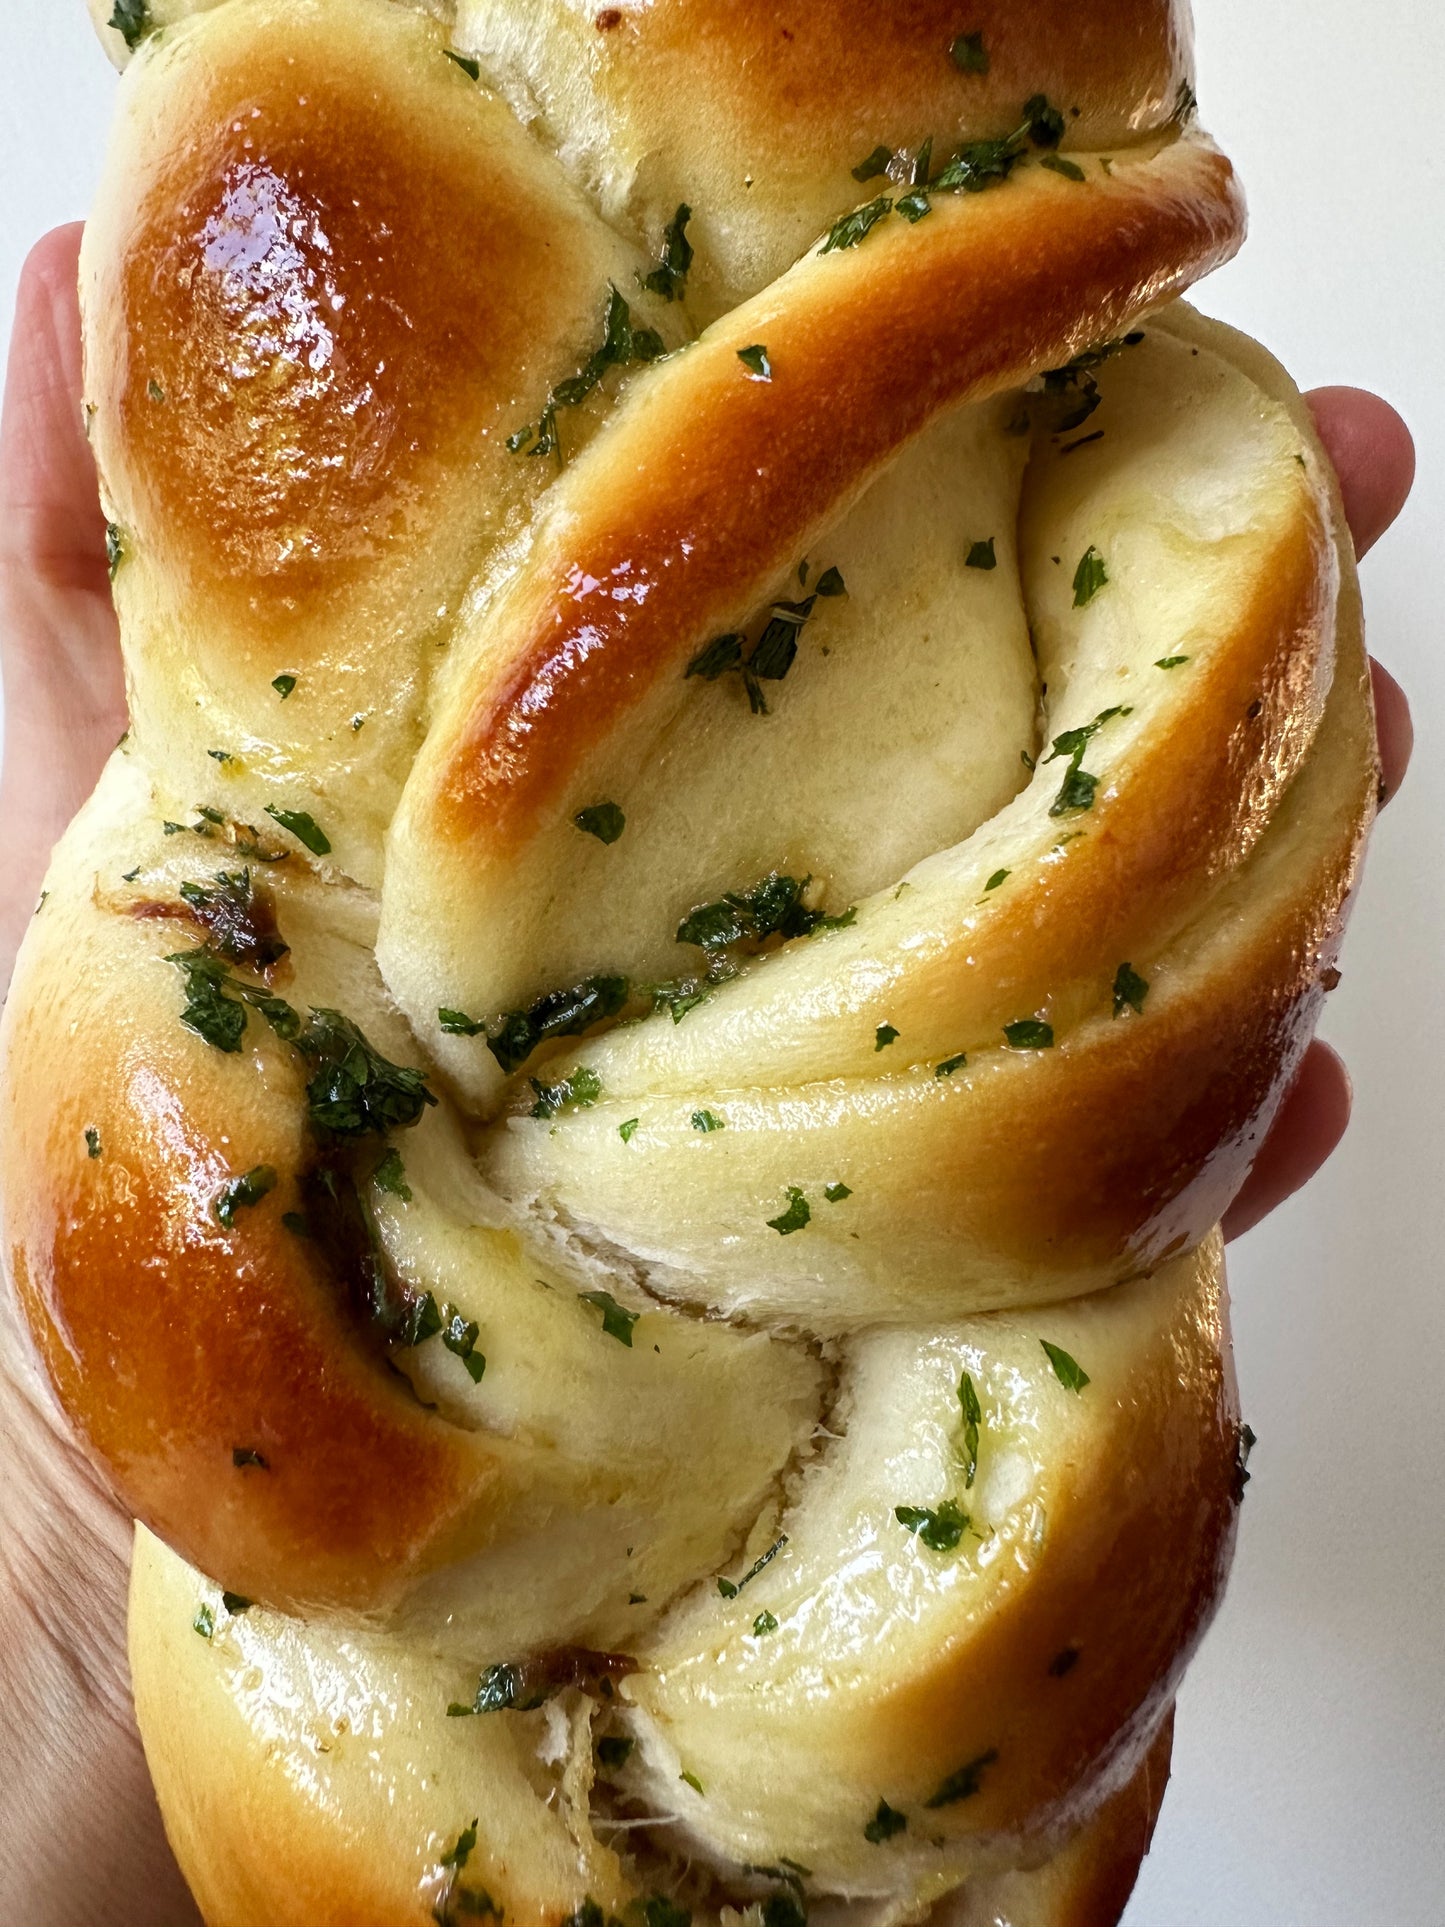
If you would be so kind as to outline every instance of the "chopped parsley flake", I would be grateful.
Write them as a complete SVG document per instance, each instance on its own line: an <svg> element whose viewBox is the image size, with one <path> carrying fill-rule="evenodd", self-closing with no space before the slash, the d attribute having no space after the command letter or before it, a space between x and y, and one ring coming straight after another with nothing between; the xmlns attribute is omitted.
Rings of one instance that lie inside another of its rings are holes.
<svg viewBox="0 0 1445 1927"><path fill-rule="evenodd" d="M390 1147L372 1174L372 1181L378 1189L407 1203L413 1202L413 1194L406 1180L404 1164L400 1152L394 1147Z"/></svg>
<svg viewBox="0 0 1445 1927"><path fill-rule="evenodd" d="M700 1795L704 1795L704 1789L701 1781L696 1775L689 1771L683 1770L679 1775L679 1780L687 1785Z"/></svg>
<svg viewBox="0 0 1445 1927"><path fill-rule="evenodd" d="M615 802L605 801L599 804L586 807L575 814L572 821L580 831L596 838L605 845L615 844L624 832L626 820L624 813Z"/></svg>
<svg viewBox="0 0 1445 1927"><path fill-rule="evenodd" d="M618 1133L623 1143L629 1143L639 1126L640 1120L635 1117L623 1122L618 1128Z"/></svg>
<svg viewBox="0 0 1445 1927"><path fill-rule="evenodd" d="M979 1792L983 1772L998 1760L998 1749L989 1749L946 1778L931 1798L924 1803L928 1809L938 1809L973 1797Z"/></svg>
<svg viewBox="0 0 1445 1927"><path fill-rule="evenodd" d="M875 1053L880 1052L896 1041L900 1034L896 1028L887 1022L878 1026L875 1033Z"/></svg>
<svg viewBox="0 0 1445 1927"><path fill-rule="evenodd" d="M480 67L478 61L472 58L461 55L451 49L444 49L446 56L474 82L478 81L480 76Z"/></svg>
<svg viewBox="0 0 1445 1927"><path fill-rule="evenodd" d="M596 1071L586 1066L579 1066L569 1077L554 1085L548 1085L535 1078L529 1080L537 1099L529 1114L533 1119L551 1119L568 1112L593 1106L602 1094L601 1078Z"/></svg>
<svg viewBox="0 0 1445 1927"><path fill-rule="evenodd" d="M1187 663L1191 659L1186 655L1175 655L1156 660L1154 666L1164 670L1171 670Z"/></svg>
<svg viewBox="0 0 1445 1927"><path fill-rule="evenodd" d="M94 1126L85 1128L84 1137L87 1148L87 1155L90 1160L100 1159L102 1153L101 1138L99 1130Z"/></svg>
<svg viewBox="0 0 1445 1927"><path fill-rule="evenodd" d="M952 43L949 51L953 63L961 72L980 76L987 75L990 69L990 61L981 32L959 34Z"/></svg>
<svg viewBox="0 0 1445 1927"><path fill-rule="evenodd" d="M1040 165L1072 181L1081 182L1085 180L1084 171L1077 163L1058 154L1051 153L1042 157Z"/></svg>
<svg viewBox="0 0 1445 1927"><path fill-rule="evenodd" d="M439 1332L443 1346L460 1360L474 1384L479 1384L485 1372L486 1357L476 1349L480 1334L478 1323L465 1319L462 1313L449 1306Z"/></svg>
<svg viewBox="0 0 1445 1927"><path fill-rule="evenodd" d="M883 1844L908 1828L905 1814L891 1807L885 1799L880 1799L875 1815L864 1827L864 1838L872 1844Z"/></svg>
<svg viewBox="0 0 1445 1927"><path fill-rule="evenodd" d="M876 225L888 215L894 204L889 196L880 196L871 202L841 218L829 230L820 249L822 254L850 249L858 245Z"/></svg>
<svg viewBox="0 0 1445 1927"><path fill-rule="evenodd" d="M935 1071L935 1077L939 1079L950 1077L958 1070L966 1066L967 1060L966 1054L961 1053L939 1063Z"/></svg>
<svg viewBox="0 0 1445 1927"><path fill-rule="evenodd" d="M970 1372L964 1370L960 1377L958 1393L964 1424L964 1453L965 1489L971 1489L976 1480L982 1411Z"/></svg>
<svg viewBox="0 0 1445 1927"><path fill-rule="evenodd" d="M1092 1381L1068 1352L1046 1340L1040 1340L1041 1345L1048 1358L1057 1379L1066 1390L1078 1394Z"/></svg>
<svg viewBox="0 0 1445 1927"><path fill-rule="evenodd" d="M719 1576L716 1583L719 1594L726 1599L734 1598L769 1565L788 1542L787 1535L780 1535L756 1561L744 1576L737 1583Z"/></svg>
<svg viewBox="0 0 1445 1927"><path fill-rule="evenodd" d="M630 1736L606 1736L598 1740L597 1753L599 1762L602 1766L615 1769L624 1765L633 1751L635 1742Z"/></svg>
<svg viewBox="0 0 1445 1927"><path fill-rule="evenodd" d="M213 1209L218 1222L228 1231L234 1228L235 1214L238 1210L255 1206L277 1186L278 1178L275 1169L269 1165L262 1164L231 1180L222 1187L214 1202Z"/></svg>
<svg viewBox="0 0 1445 1927"><path fill-rule="evenodd" d="M439 1026L444 1033L456 1035L475 1036L485 1031L487 1027L485 1021L471 1018L464 1012L446 1007L439 1007L437 1014Z"/></svg>
<svg viewBox="0 0 1445 1927"><path fill-rule="evenodd" d="M1011 873L1007 868L998 870L991 874L985 885L985 893L992 892L1001 886Z"/></svg>
<svg viewBox="0 0 1445 1927"><path fill-rule="evenodd" d="M1116 705L1099 713L1093 721L1063 732L1053 740L1051 752L1044 762L1051 762L1062 756L1070 757L1070 765L1050 812L1053 817L1092 809L1099 778L1082 768L1083 757L1089 743L1100 728L1115 717L1132 713L1132 707Z"/></svg>
<svg viewBox="0 0 1445 1927"><path fill-rule="evenodd" d="M1113 984L1113 1014L1116 1019L1127 1009L1132 1009L1137 1015L1142 1015L1149 988L1148 982L1135 972L1130 963L1124 962L1118 967Z"/></svg>
<svg viewBox="0 0 1445 1927"><path fill-rule="evenodd" d="M235 1447L232 1451L232 1466L237 1469L253 1468L263 1470L269 1470L269 1461L256 1449L245 1447Z"/></svg>
<svg viewBox="0 0 1445 1927"><path fill-rule="evenodd" d="M107 523L105 534L105 551L109 578L113 583L127 554L123 530L117 524Z"/></svg>
<svg viewBox="0 0 1445 1927"><path fill-rule="evenodd" d="M630 307L615 285L610 285L601 343L577 374L554 387L538 423L524 425L506 440L511 452L526 450L528 457L553 455L561 463L562 451L557 419L558 410L580 406L595 391L609 369L657 361L665 352L663 341L654 329L634 327Z"/></svg>
<svg viewBox="0 0 1445 1927"><path fill-rule="evenodd" d="M750 887L725 894L721 899L694 908L678 925L675 935L677 943L696 946L713 955L739 943L761 943L776 933L787 939L809 935L823 920L818 913L805 908L801 900L812 878L798 879L773 872Z"/></svg>
<svg viewBox="0 0 1445 1927"><path fill-rule="evenodd" d="M760 1638L768 1636L778 1630L779 1622L775 1616L769 1610L764 1610L757 1615L753 1623L753 1635Z"/></svg>
<svg viewBox="0 0 1445 1927"><path fill-rule="evenodd" d="M927 194L919 189L914 189L898 198L896 205L897 212L903 216L912 226L932 212L932 204Z"/></svg>
<svg viewBox="0 0 1445 1927"><path fill-rule="evenodd" d="M1004 1027L1003 1034L1009 1047L1018 1050L1037 1050L1051 1048L1054 1043L1054 1031L1048 1023L1032 1018L1019 1020Z"/></svg>
<svg viewBox="0 0 1445 1927"><path fill-rule="evenodd" d="M852 1188L840 1181L826 1185L824 1193L826 1200L833 1203L844 1201L852 1195Z"/></svg>
<svg viewBox="0 0 1445 1927"><path fill-rule="evenodd" d="M991 537L984 541L975 541L970 546L965 563L967 568L983 571L992 571L997 567L996 546L996 538Z"/></svg>
<svg viewBox="0 0 1445 1927"><path fill-rule="evenodd" d="M475 1819L462 1831L453 1847L440 1858L440 1866L460 1869L464 1867L477 1843L479 1821Z"/></svg>
<svg viewBox="0 0 1445 1927"><path fill-rule="evenodd" d="M864 183L887 173L892 157L892 151L886 146L880 144L862 161L851 170L854 179L860 183Z"/></svg>
<svg viewBox="0 0 1445 1927"><path fill-rule="evenodd" d="M630 1311L620 1305L610 1293L603 1289L579 1294L582 1302L600 1310L603 1316L603 1333L631 1349L633 1345L633 1330L641 1314Z"/></svg>
<svg viewBox="0 0 1445 1927"><path fill-rule="evenodd" d="M298 679L294 674L284 673L274 678L271 685L276 690L283 701L293 692L297 684Z"/></svg>
<svg viewBox="0 0 1445 1927"><path fill-rule="evenodd" d="M766 1222L783 1237L807 1227L811 1219L811 1209L804 1192L796 1186L788 1186L789 1202L786 1209L777 1217Z"/></svg>
<svg viewBox="0 0 1445 1927"><path fill-rule="evenodd" d="M487 1044L502 1071L508 1074L519 1067L542 1042L558 1037L578 1035L621 1011L627 1000L631 986L625 977L598 975L567 988L549 992L526 1009L505 1014L495 1027L488 1027Z"/></svg>
<svg viewBox="0 0 1445 1927"><path fill-rule="evenodd" d="M239 1616L250 1610L254 1602L249 1598L241 1594L229 1591L223 1591L221 1596L224 1609L233 1616Z"/></svg>
<svg viewBox="0 0 1445 1927"><path fill-rule="evenodd" d="M895 1519L930 1550L939 1553L949 1552L957 1547L970 1523L969 1516L961 1511L951 1498L934 1509L906 1506L895 1507L894 1512Z"/></svg>
<svg viewBox="0 0 1445 1927"><path fill-rule="evenodd" d="M686 278L694 260L694 250L686 235L686 228L692 214L691 207L682 203L664 230L662 255L659 265L645 276L639 276L642 286L649 292L668 302L680 300L684 294Z"/></svg>
<svg viewBox="0 0 1445 1927"><path fill-rule="evenodd" d="M331 853L332 847L329 839L309 813L268 805L265 812L284 829L294 836L314 855L323 857Z"/></svg>
<svg viewBox="0 0 1445 1927"><path fill-rule="evenodd" d="M692 1113L691 1121L693 1130L703 1133L712 1133L726 1128L725 1121L709 1110L700 1110Z"/></svg>
<svg viewBox="0 0 1445 1927"><path fill-rule="evenodd" d="M294 1046L314 1069L306 1091L309 1120L315 1128L330 1135L351 1137L374 1133L382 1136L417 1124L426 1107L437 1104L422 1071L393 1063L376 1050L356 1024L336 1010L314 1007Z"/></svg>
<svg viewBox="0 0 1445 1927"><path fill-rule="evenodd" d="M128 48L134 50L142 39L152 28L148 9L147 0L116 0L108 25L121 34Z"/></svg>
<svg viewBox="0 0 1445 1927"><path fill-rule="evenodd" d="M284 1041L295 1041L302 1026L297 1012L284 1000L273 996L263 988L234 979L222 960L203 947L187 952L173 953L164 958L182 971L186 980L186 1003L180 1019L213 1047L230 1054L240 1051L247 1020L247 1006L257 1010Z"/></svg>
<svg viewBox="0 0 1445 1927"><path fill-rule="evenodd" d="M1106 564L1096 547L1090 545L1079 562L1073 578L1073 606L1077 608L1086 607L1109 580Z"/></svg>
<svg viewBox="0 0 1445 1927"><path fill-rule="evenodd" d="M750 372L750 378L764 382L770 382L772 378L772 367L767 348L762 344L753 344L737 351L737 357Z"/></svg>
<svg viewBox="0 0 1445 1927"><path fill-rule="evenodd" d="M213 1608L208 1604L203 1603L198 1608L192 1622L192 1627L195 1632L208 1641L213 1637L215 1626L215 1617Z"/></svg>
<svg viewBox="0 0 1445 1927"><path fill-rule="evenodd" d="M248 866L239 872L217 872L211 885L201 885L187 879L179 885L179 894L188 911L207 933L208 947L227 962L266 972L288 954L289 947L277 930L272 899L264 888L256 889Z"/></svg>
<svg viewBox="0 0 1445 1927"><path fill-rule="evenodd" d="M837 566L830 566L819 577L816 583L814 592L817 596L825 599L845 596L847 592L844 580Z"/></svg>
<svg viewBox="0 0 1445 1927"><path fill-rule="evenodd" d="M1144 331L1136 330L1120 338L1104 342L1084 351L1064 366L1044 372L1043 393L1049 405L1052 432L1057 435L1069 433L1087 421L1103 401L1095 375L1097 369L1124 349L1138 346L1145 338Z"/></svg>

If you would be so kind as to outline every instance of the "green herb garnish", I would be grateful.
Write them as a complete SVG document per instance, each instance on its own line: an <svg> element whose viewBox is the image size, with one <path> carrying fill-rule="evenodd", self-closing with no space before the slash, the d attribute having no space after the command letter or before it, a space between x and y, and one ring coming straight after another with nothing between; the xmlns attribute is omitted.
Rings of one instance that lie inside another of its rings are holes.
<svg viewBox="0 0 1445 1927"><path fill-rule="evenodd" d="M964 1447L965 1489L971 1489L976 1480L982 1411L970 1372L964 1370L959 1381L958 1394L964 1422Z"/></svg>
<svg viewBox="0 0 1445 1927"><path fill-rule="evenodd" d="M334 1009L312 1008L305 1027L295 1039L295 1047L314 1069L306 1090L309 1119L315 1128L335 1136L385 1135L417 1124L425 1108L438 1103L422 1071L393 1063L376 1050L356 1024Z"/></svg>
<svg viewBox="0 0 1445 1927"><path fill-rule="evenodd" d="M1051 762L1062 756L1070 757L1070 766L1050 811L1052 817L1090 810L1093 806L1099 778L1083 769L1082 762L1088 744L1099 729L1115 717L1132 713L1132 707L1116 705L1102 712L1091 722L1063 732L1053 740L1051 752L1044 762Z"/></svg>
<svg viewBox="0 0 1445 1927"><path fill-rule="evenodd" d="M464 1867L477 1844L479 1819L475 1819L461 1833L452 1849L440 1857L440 1866L460 1869Z"/></svg>
<svg viewBox="0 0 1445 1927"><path fill-rule="evenodd" d="M111 28L121 34L128 49L134 51L141 41L152 29L147 0L116 0L108 23Z"/></svg>
<svg viewBox="0 0 1445 1927"><path fill-rule="evenodd" d="M686 1784L700 1795L704 1796L704 1790L701 1780L693 1773L684 1769L678 1776L680 1781Z"/></svg>
<svg viewBox="0 0 1445 1927"><path fill-rule="evenodd" d="M824 1195L827 1201L834 1203L843 1201L852 1195L852 1188L840 1181L825 1186Z"/></svg>
<svg viewBox="0 0 1445 1927"><path fill-rule="evenodd" d="M752 344L737 351L737 357L750 372L750 378L769 383L772 378L772 368L767 348L762 344Z"/></svg>
<svg viewBox="0 0 1445 1927"><path fill-rule="evenodd" d="M295 674L285 673L273 678L271 686L276 690L283 701L293 692L297 684L298 679Z"/></svg>
<svg viewBox="0 0 1445 1927"><path fill-rule="evenodd" d="M378 1189L407 1203L413 1202L413 1194L406 1180L404 1164L400 1152L394 1147L390 1147L372 1174L372 1181Z"/></svg>
<svg viewBox="0 0 1445 1927"><path fill-rule="evenodd" d="M880 144L861 162L851 170L854 180L863 183L887 173L892 157L892 151L886 146Z"/></svg>
<svg viewBox="0 0 1445 1927"><path fill-rule="evenodd" d="M237 1469L251 1468L269 1470L269 1461L256 1449L245 1447L235 1447L232 1451L232 1466Z"/></svg>
<svg viewBox="0 0 1445 1927"><path fill-rule="evenodd" d="M885 1799L880 1799L875 1815L864 1827L864 1838L873 1844L883 1844L908 1828L905 1814L891 1807Z"/></svg>
<svg viewBox="0 0 1445 1927"><path fill-rule="evenodd" d="M1019 1020L1004 1027L1003 1034L1009 1047L1018 1050L1035 1050L1051 1048L1054 1043L1054 1031L1048 1023L1032 1018Z"/></svg>
<svg viewBox="0 0 1445 1927"><path fill-rule="evenodd" d="M1073 578L1073 607L1080 608L1088 605L1109 580L1106 565L1103 558L1094 546L1090 545L1079 562Z"/></svg>
<svg viewBox="0 0 1445 1927"><path fill-rule="evenodd" d="M985 885L985 893L992 892L1002 885L1011 873L1008 869L1000 869L991 874Z"/></svg>
<svg viewBox="0 0 1445 1927"><path fill-rule="evenodd" d="M1066 1390L1078 1394L1092 1381L1068 1352L1046 1340L1041 1339L1040 1343L1048 1358L1057 1379Z"/></svg>
<svg viewBox="0 0 1445 1927"><path fill-rule="evenodd" d="M253 1207L277 1186L278 1178L275 1169L263 1163L226 1183L216 1197L213 1207L218 1222L228 1231L233 1229L235 1214L239 1209Z"/></svg>
<svg viewBox="0 0 1445 1927"><path fill-rule="evenodd" d="M547 993L525 1010L505 1014L494 1028L488 1027L487 1044L502 1071L509 1073L518 1068L542 1042L555 1038L582 1034L594 1025L615 1016L626 1003L631 986L625 977L595 976L570 987Z"/></svg>
<svg viewBox="0 0 1445 1927"><path fill-rule="evenodd" d="M443 50L448 58L474 82L478 81L480 76L480 67L477 60L460 54L449 48Z"/></svg>
<svg viewBox="0 0 1445 1927"><path fill-rule="evenodd" d="M939 1063L935 1071L935 1077L939 1079L950 1077L958 1070L966 1066L967 1060L966 1054L961 1053Z"/></svg>
<svg viewBox="0 0 1445 1927"><path fill-rule="evenodd" d="M1042 157L1040 165L1072 181L1081 182L1085 180L1084 170L1075 162L1053 152Z"/></svg>
<svg viewBox="0 0 1445 1927"><path fill-rule="evenodd" d="M507 447L515 453L525 448L529 457L555 455L560 463L562 455L557 419L559 409L579 407L596 390L609 369L657 361L665 352L663 341L655 329L634 327L630 307L615 285L609 284L608 303L604 321L602 342L575 376L562 381L553 389L538 423L524 426L508 438Z"/></svg>
<svg viewBox="0 0 1445 1927"><path fill-rule="evenodd" d="M208 1604L203 1603L198 1608L192 1622L193 1630L208 1641L213 1637L215 1626L214 1609Z"/></svg>
<svg viewBox="0 0 1445 1927"><path fill-rule="evenodd" d="M308 812L285 809L276 806L268 805L265 812L284 829L294 836L315 856L325 856L331 853L332 846L328 837Z"/></svg>
<svg viewBox="0 0 1445 1927"><path fill-rule="evenodd" d="M640 1120L635 1117L623 1122L619 1127L619 1136L623 1143L629 1143L639 1126Z"/></svg>
<svg viewBox="0 0 1445 1927"><path fill-rule="evenodd" d="M753 1636L758 1637L767 1637L778 1630L779 1622L775 1616L769 1610L764 1610L757 1615L753 1623Z"/></svg>
<svg viewBox="0 0 1445 1927"><path fill-rule="evenodd" d="M990 571L997 567L996 549L996 538L991 537L984 541L975 541L971 545L966 558L965 566L971 569Z"/></svg>
<svg viewBox="0 0 1445 1927"><path fill-rule="evenodd" d="M811 1209L803 1191L795 1186L788 1186L788 1207L778 1217L767 1221L769 1226L785 1236L805 1228L811 1220Z"/></svg>
<svg viewBox="0 0 1445 1927"><path fill-rule="evenodd" d="M720 1131L726 1128L725 1121L709 1110L700 1110L692 1113L691 1122L694 1130L704 1133Z"/></svg>
<svg viewBox="0 0 1445 1927"><path fill-rule="evenodd" d="M221 1597L224 1609L233 1616L239 1616L250 1610L254 1602L246 1596L230 1591L223 1591Z"/></svg>
<svg viewBox="0 0 1445 1927"><path fill-rule="evenodd" d="M479 1338L479 1327L477 1323L466 1319L462 1313L449 1306L439 1332L443 1346L460 1360L475 1385L480 1383L486 1368L486 1357L476 1349Z"/></svg>
<svg viewBox="0 0 1445 1927"><path fill-rule="evenodd" d="M588 1066L579 1066L570 1076L553 1085L548 1085L535 1078L529 1080L537 1099L529 1114L536 1119L551 1119L568 1112L593 1106L602 1094L601 1079L597 1072Z"/></svg>
<svg viewBox="0 0 1445 1927"><path fill-rule="evenodd" d="M609 1768L618 1768L624 1765L634 1749L634 1739L626 1736L607 1736L600 1739L597 1744L597 1754L600 1765Z"/></svg>
<svg viewBox="0 0 1445 1927"><path fill-rule="evenodd" d="M880 1052L896 1041L900 1034L896 1028L887 1022L878 1026L875 1033L875 1053Z"/></svg>
<svg viewBox="0 0 1445 1927"><path fill-rule="evenodd" d="M1177 655L1158 659L1153 665L1164 670L1171 670L1186 663L1191 659L1186 655Z"/></svg>
<svg viewBox="0 0 1445 1927"><path fill-rule="evenodd" d="M101 1136L99 1130L94 1126L85 1128L84 1138L87 1148L87 1155L90 1160L98 1160L102 1154Z"/></svg>
<svg viewBox="0 0 1445 1927"><path fill-rule="evenodd" d="M970 1524L969 1516L963 1513L950 1498L934 1509L906 1506L895 1507L894 1515L898 1522L918 1537L922 1544L937 1553L949 1552L957 1547Z"/></svg>
<svg viewBox="0 0 1445 1927"><path fill-rule="evenodd" d="M929 1809L938 1809L973 1797L979 1792L983 1771L998 1760L998 1749L989 1749L946 1778L935 1793L924 1805Z"/></svg>
<svg viewBox="0 0 1445 1927"><path fill-rule="evenodd" d="M949 51L953 64L962 72L974 75L987 75L990 69L990 59L985 47L982 32L959 34L952 43Z"/></svg>
<svg viewBox="0 0 1445 1927"><path fill-rule="evenodd" d="M890 197L880 196L875 200L839 219L829 230L819 251L823 254L850 249L858 245L875 226L890 213L893 203Z"/></svg>
<svg viewBox="0 0 1445 1927"><path fill-rule="evenodd" d="M633 1343L633 1330L641 1314L630 1311L620 1305L610 1293L604 1289L578 1294L583 1302L601 1311L603 1316L602 1331L631 1350Z"/></svg>
<svg viewBox="0 0 1445 1927"><path fill-rule="evenodd" d="M625 830L626 817L616 802L605 801L599 804L585 807L574 815L573 822L578 829L608 846L617 842Z"/></svg>
<svg viewBox="0 0 1445 1927"><path fill-rule="evenodd" d="M105 550L109 579L114 582L120 567L126 557L125 535L119 525L107 523L105 533Z"/></svg>
<svg viewBox="0 0 1445 1927"><path fill-rule="evenodd" d="M1113 1014L1116 1019L1122 1015L1125 1009L1131 1009L1137 1014L1142 1015L1149 988L1148 982L1135 972L1127 961L1118 967L1113 984Z"/></svg>
<svg viewBox="0 0 1445 1927"><path fill-rule="evenodd" d="M927 194L920 189L913 189L896 200L896 209L911 225L915 225L932 212L932 204Z"/></svg>
<svg viewBox="0 0 1445 1927"><path fill-rule="evenodd" d="M787 1535L780 1535L756 1561L744 1576L736 1583L720 1576L716 1581L719 1594L726 1599L734 1598L769 1565L788 1542Z"/></svg>
<svg viewBox="0 0 1445 1927"><path fill-rule="evenodd" d="M645 276L639 276L642 287L668 302L682 299L686 278L693 263L694 250L686 235L686 228L693 212L687 204L681 204L664 230L662 255L658 266Z"/></svg>

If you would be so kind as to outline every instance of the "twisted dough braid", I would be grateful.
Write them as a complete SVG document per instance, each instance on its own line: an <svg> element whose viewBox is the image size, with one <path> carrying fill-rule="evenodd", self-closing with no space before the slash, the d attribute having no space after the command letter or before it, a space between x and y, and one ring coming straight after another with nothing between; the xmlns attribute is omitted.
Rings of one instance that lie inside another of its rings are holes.
<svg viewBox="0 0 1445 1927"><path fill-rule="evenodd" d="M422 13L388 0L106 1L96 18L131 69L83 264L88 414L107 505L134 724L56 856L5 1018L0 1154L10 1267L45 1364L80 1432L140 1521L130 1614L137 1708L173 1845L211 1923L684 1923L684 1917L1067 1926L1118 1919L1159 1809L1176 1686L1224 1585L1243 1473L1217 1224L1310 1036L1341 934L1377 783L1355 576L1335 487L1294 387L1260 349L1175 300L1242 238L1235 177L1193 123L1186 19L1164 0L904 9L672 0L610 8L468 0Z"/></svg>

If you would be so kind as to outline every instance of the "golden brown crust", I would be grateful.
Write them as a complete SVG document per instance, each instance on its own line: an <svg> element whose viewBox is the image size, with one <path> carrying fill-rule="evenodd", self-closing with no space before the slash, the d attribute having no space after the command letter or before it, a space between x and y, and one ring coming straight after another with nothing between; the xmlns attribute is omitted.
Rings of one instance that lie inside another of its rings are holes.
<svg viewBox="0 0 1445 1927"><path fill-rule="evenodd" d="M415 833L442 848L470 844L507 858L546 817L585 749L661 678L677 675L708 636L727 628L887 460L945 407L1002 390L1122 328L1233 252L1243 234L1243 208L1229 163L1203 143L1180 143L1108 177L1099 168L1085 189L1036 168L975 201L944 202L919 226L887 225L860 248L805 263L787 283L717 326L649 389L606 439L609 486L589 491L586 461L573 471L583 516L569 519L529 569L535 590L508 609L506 632L487 649L487 674L455 727L430 739L413 781L429 799ZM752 382L736 351L763 337L775 372L770 382ZM597 593L611 583L626 583L630 594Z"/></svg>

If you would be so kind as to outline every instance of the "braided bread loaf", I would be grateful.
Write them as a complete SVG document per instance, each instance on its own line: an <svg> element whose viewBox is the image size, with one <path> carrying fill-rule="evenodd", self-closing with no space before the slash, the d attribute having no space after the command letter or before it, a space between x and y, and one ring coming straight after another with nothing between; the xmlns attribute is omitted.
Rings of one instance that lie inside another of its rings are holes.
<svg viewBox="0 0 1445 1927"><path fill-rule="evenodd" d="M131 1644L137 1709L173 1846L214 1927L494 1920L684 1927L685 1917L1060 1926L1117 1920L1159 1810L1175 1686L1222 1590L1243 1476L1217 1225L1307 1043L1339 940L1377 784L1357 590L1335 486L1294 387L1258 347L1176 303L1243 235L1232 170L1194 126L1186 18L1171 0L942 5L466 0L420 12L390 0L92 0L117 54L136 52L82 266L89 421L108 508L133 726L57 853L5 1018L1 1152L9 1264L52 1383L138 1520Z"/></svg>

